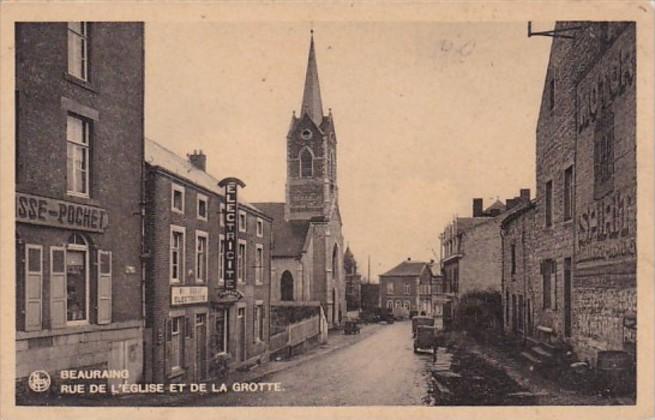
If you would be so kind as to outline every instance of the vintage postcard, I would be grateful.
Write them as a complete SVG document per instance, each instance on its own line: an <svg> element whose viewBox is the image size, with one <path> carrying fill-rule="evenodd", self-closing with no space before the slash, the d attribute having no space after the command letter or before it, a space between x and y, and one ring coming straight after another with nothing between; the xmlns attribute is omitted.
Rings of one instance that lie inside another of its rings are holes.
<svg viewBox="0 0 655 420"><path fill-rule="evenodd" d="M1 5L1 182L2 333L0 418L114 418L118 412L135 417L186 417L198 410L215 417L469 417L647 418L653 415L653 106L653 4L645 1L608 2L328 3L312 2L133 2L6 2Z"/></svg>

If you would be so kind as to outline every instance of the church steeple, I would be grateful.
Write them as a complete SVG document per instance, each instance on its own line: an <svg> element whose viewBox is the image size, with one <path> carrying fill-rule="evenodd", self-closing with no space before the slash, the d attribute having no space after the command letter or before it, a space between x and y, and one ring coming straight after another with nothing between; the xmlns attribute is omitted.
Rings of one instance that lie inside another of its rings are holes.
<svg viewBox="0 0 655 420"><path fill-rule="evenodd" d="M310 46L306 73L306 77L303 94L303 98L301 108L301 115L306 112L312 120L317 126L321 125L323 117L323 113L318 74L315 51L313 33L313 29L311 29Z"/></svg>

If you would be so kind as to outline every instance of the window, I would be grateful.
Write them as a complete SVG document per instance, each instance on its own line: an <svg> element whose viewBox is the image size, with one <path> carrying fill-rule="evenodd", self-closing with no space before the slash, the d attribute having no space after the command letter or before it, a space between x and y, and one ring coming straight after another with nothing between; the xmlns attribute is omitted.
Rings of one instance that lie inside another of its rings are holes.
<svg viewBox="0 0 655 420"><path fill-rule="evenodd" d="M174 212L184 214L185 190L183 186L173 183L171 191L171 210Z"/></svg>
<svg viewBox="0 0 655 420"><path fill-rule="evenodd" d="M545 223L547 227L552 226L552 214L553 194L552 181L548 181L546 184L545 213Z"/></svg>
<svg viewBox="0 0 655 420"><path fill-rule="evenodd" d="M301 177L313 177L313 156L309 148L305 147L302 150L300 154L300 159Z"/></svg>
<svg viewBox="0 0 655 420"><path fill-rule="evenodd" d="M219 286L224 286L224 250L225 242L224 235L219 235L218 252L218 282Z"/></svg>
<svg viewBox="0 0 655 420"><path fill-rule="evenodd" d="M452 288L454 293L458 293L459 291L459 284L458 267L454 267L453 272L453 284Z"/></svg>
<svg viewBox="0 0 655 420"><path fill-rule="evenodd" d="M98 262L97 279L97 324L107 324L111 323L112 315L112 251L106 251L98 250L97 257Z"/></svg>
<svg viewBox="0 0 655 420"><path fill-rule="evenodd" d="M25 251L25 327L25 331L35 331L42 329L42 306L43 260L43 248L39 245L31 245L27 244Z"/></svg>
<svg viewBox="0 0 655 420"><path fill-rule="evenodd" d="M263 237L264 226L263 225L263 221L261 218L257 218L257 232L256 230L257 237Z"/></svg>
<svg viewBox="0 0 655 420"><path fill-rule="evenodd" d="M185 243L184 238L185 230L183 227L175 226L171 226L170 253L170 283L178 283L182 281L184 277L184 251Z"/></svg>
<svg viewBox="0 0 655 420"><path fill-rule="evenodd" d="M198 193L197 198L197 218L201 220L207 221L208 219L207 215L208 207L208 197L204 195Z"/></svg>
<svg viewBox="0 0 655 420"><path fill-rule="evenodd" d="M510 300L509 289L506 289L505 300L505 322L508 327L510 324Z"/></svg>
<svg viewBox="0 0 655 420"><path fill-rule="evenodd" d="M88 23L84 22L68 22L68 73L77 78L83 80L88 80Z"/></svg>
<svg viewBox="0 0 655 420"><path fill-rule="evenodd" d="M396 308L400 308L401 306L401 302L400 300L396 300L395 302L395 306Z"/></svg>
<svg viewBox="0 0 655 420"><path fill-rule="evenodd" d="M184 317L174 317L169 322L169 334L170 349L168 361L171 370L180 369L182 362L182 354L184 337L182 333L182 329L184 324Z"/></svg>
<svg viewBox="0 0 655 420"><path fill-rule="evenodd" d="M90 123L86 120L76 116L69 114L67 118L67 189L69 194L87 197L89 196L89 158L90 136Z"/></svg>
<svg viewBox="0 0 655 420"><path fill-rule="evenodd" d="M393 309L393 300L387 300L387 305L385 306L389 309Z"/></svg>
<svg viewBox="0 0 655 420"><path fill-rule="evenodd" d="M389 281L386 284L386 288L387 294L393 294L394 292L393 282Z"/></svg>
<svg viewBox="0 0 655 420"><path fill-rule="evenodd" d="M225 215L225 211L226 207L225 208L225 203L221 202L219 205L219 226L223 227L225 225L225 221L224 219Z"/></svg>
<svg viewBox="0 0 655 420"><path fill-rule="evenodd" d="M89 273L88 246L86 241L80 234L73 234L69 240L65 253L66 263L65 281L66 285L66 302L67 324L72 325L79 324L88 322L89 282Z"/></svg>
<svg viewBox="0 0 655 420"><path fill-rule="evenodd" d="M555 78L551 77L549 84L549 110L553 110L555 106Z"/></svg>
<svg viewBox="0 0 655 420"><path fill-rule="evenodd" d="M253 342L263 342L263 304L257 304L254 308L253 331Z"/></svg>
<svg viewBox="0 0 655 420"><path fill-rule="evenodd" d="M511 244L510 250L511 256L511 274L515 274L516 272L516 246L515 244Z"/></svg>
<svg viewBox="0 0 655 420"><path fill-rule="evenodd" d="M541 265L541 270L543 285L543 305L544 309L556 309L556 286L554 280L554 275L556 272L556 266L554 260L544 260Z"/></svg>
<svg viewBox="0 0 655 420"><path fill-rule="evenodd" d="M207 278L207 233L200 231L196 231L196 265L195 270L197 283L203 283Z"/></svg>
<svg viewBox="0 0 655 420"><path fill-rule="evenodd" d="M410 295L410 285L409 283L405 283L404 286L404 294L408 295L409 293Z"/></svg>
<svg viewBox="0 0 655 420"><path fill-rule="evenodd" d="M240 239L238 246L238 273L237 280L240 284L246 281L246 242L241 240Z"/></svg>
<svg viewBox="0 0 655 420"><path fill-rule="evenodd" d="M229 338L228 329L228 310L223 310L216 313L215 328L215 349L217 353L228 353L228 336Z"/></svg>
<svg viewBox="0 0 655 420"><path fill-rule="evenodd" d="M573 166L571 166L565 170L564 177L564 220L571 220L573 213Z"/></svg>
<svg viewBox="0 0 655 420"><path fill-rule="evenodd" d="M410 308L410 302L409 300L405 300L403 303L403 307L407 310L411 309Z"/></svg>
<svg viewBox="0 0 655 420"><path fill-rule="evenodd" d="M263 254L263 245L257 243L256 248L255 274L255 285L263 285L263 277L262 279L264 261Z"/></svg>
<svg viewBox="0 0 655 420"><path fill-rule="evenodd" d="M243 211L239 211L239 232L246 232L247 230L247 216L245 212Z"/></svg>

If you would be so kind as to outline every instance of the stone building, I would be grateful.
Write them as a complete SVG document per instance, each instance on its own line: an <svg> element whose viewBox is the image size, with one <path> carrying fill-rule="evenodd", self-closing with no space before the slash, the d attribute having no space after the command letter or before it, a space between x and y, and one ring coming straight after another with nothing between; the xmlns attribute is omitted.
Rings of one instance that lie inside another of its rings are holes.
<svg viewBox="0 0 655 420"><path fill-rule="evenodd" d="M382 307L393 311L394 315L400 317L408 317L411 312L419 313L421 309L420 292L420 285L430 284L432 277L432 273L428 263L419 261L413 261L409 258L390 270L379 276L380 280L380 302Z"/></svg>
<svg viewBox="0 0 655 420"><path fill-rule="evenodd" d="M537 242L536 252L540 269L536 276L536 289L541 295L540 301L535 303L534 319L553 339L571 344L580 358L594 363L599 350L634 350L636 334L636 171L635 30L634 23L614 22L557 22L555 30L569 29L574 39L553 38L537 129L537 201L535 219Z"/></svg>
<svg viewBox="0 0 655 420"><path fill-rule="evenodd" d="M282 203L254 203L257 207L273 218L272 285L272 299L276 304L283 301L308 302L318 302L330 327L339 326L346 313L345 286L345 274L343 264L344 249L343 245L342 224L338 203L337 162L337 141L333 117L331 111L326 116L323 112L313 35L310 44L306 77L300 113L292 116L286 141L287 170L286 201Z"/></svg>
<svg viewBox="0 0 655 420"><path fill-rule="evenodd" d="M17 396L19 400L27 389L22 383L34 370L45 370L57 381L57 370L101 368L128 370L130 377L116 381L133 383L142 380L143 347L142 254L141 232L142 219L144 84L144 28L142 23L66 22L60 23L16 23L16 123L16 360Z"/></svg>
<svg viewBox="0 0 655 420"><path fill-rule="evenodd" d="M196 151L184 159L148 138L145 143L146 183L146 218L145 239L147 256L146 309L146 381L157 383L180 382L198 382L216 375L213 364L217 357L226 358L229 368L267 361L269 343L271 219L239 196L237 214L238 234L236 280L236 292L226 292L224 259L226 232L223 216L225 209L225 195L216 178L206 172L206 155Z"/></svg>

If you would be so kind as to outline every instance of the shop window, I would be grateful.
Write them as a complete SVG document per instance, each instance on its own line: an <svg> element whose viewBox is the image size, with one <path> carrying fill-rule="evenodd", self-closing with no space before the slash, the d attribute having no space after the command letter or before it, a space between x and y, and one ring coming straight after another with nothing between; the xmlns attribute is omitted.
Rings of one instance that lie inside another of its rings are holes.
<svg viewBox="0 0 655 420"><path fill-rule="evenodd" d="M264 254L263 245L257 245L256 250L256 263L255 261L256 266L255 279L257 285L263 285L264 261Z"/></svg>
<svg viewBox="0 0 655 420"><path fill-rule="evenodd" d="M196 281L198 283L202 283L206 281L207 277L207 233L200 231L196 231L196 267L195 265Z"/></svg>
<svg viewBox="0 0 655 420"><path fill-rule="evenodd" d="M183 281L184 275L184 256L185 242L184 237L186 228L178 226L171 226L170 251L170 283L179 283Z"/></svg>
<svg viewBox="0 0 655 420"><path fill-rule="evenodd" d="M238 246L238 277L237 279L239 283L244 283L246 280L246 272L247 274L246 267L247 262L246 253L246 242L241 240L240 239Z"/></svg>
<svg viewBox="0 0 655 420"><path fill-rule="evenodd" d="M25 250L25 331L34 331L42 329L42 295L43 273L43 247L39 245L33 245L27 244Z"/></svg>
<svg viewBox="0 0 655 420"><path fill-rule="evenodd" d="M172 183L171 186L171 210L177 213L184 214L185 190L183 186Z"/></svg>
<svg viewBox="0 0 655 420"><path fill-rule="evenodd" d="M86 81L88 80L88 68L89 64L88 55L88 48L89 36L88 29L89 25L85 22L68 22L68 73L77 78Z"/></svg>
<svg viewBox="0 0 655 420"><path fill-rule="evenodd" d="M168 340L167 346L168 348L168 361L169 371L181 370L183 357L182 356L184 339L184 335L182 331L185 325L185 317L175 317L169 320Z"/></svg>
<svg viewBox="0 0 655 420"><path fill-rule="evenodd" d="M89 121L75 115L69 114L67 117L67 190L70 195L75 195L85 197L89 197L89 189L90 155L89 151L90 147L90 123Z"/></svg>
<svg viewBox="0 0 655 420"><path fill-rule="evenodd" d="M197 218L201 220L207 221L208 219L207 213L208 209L208 197L204 195L198 193L197 198Z"/></svg>

